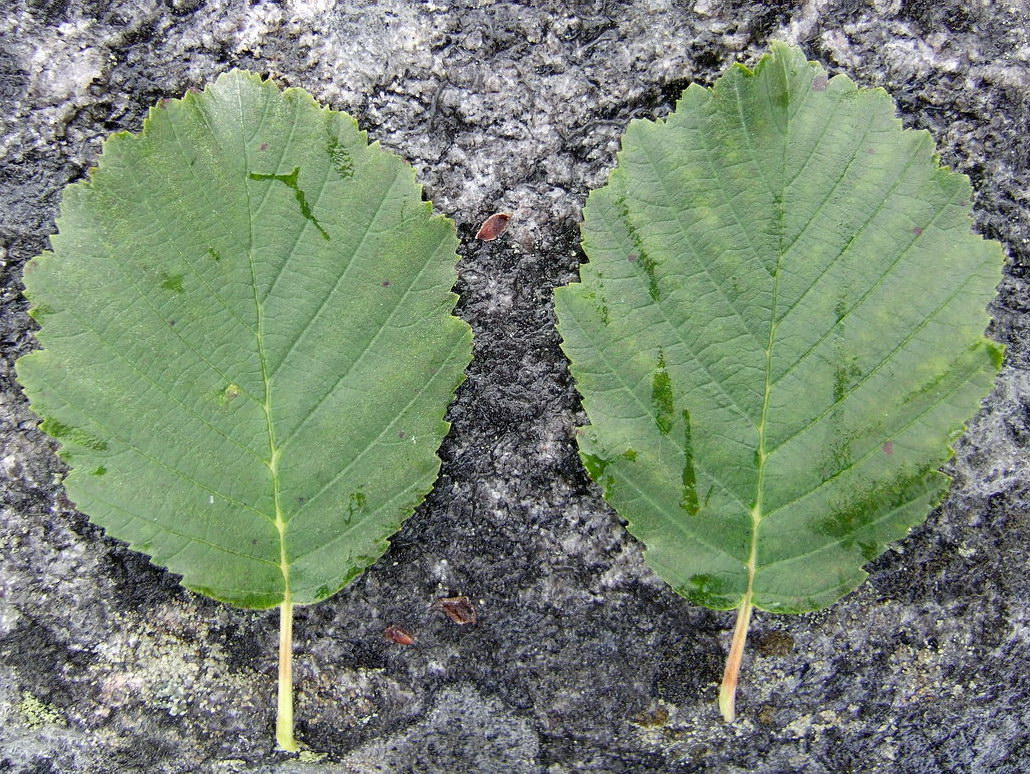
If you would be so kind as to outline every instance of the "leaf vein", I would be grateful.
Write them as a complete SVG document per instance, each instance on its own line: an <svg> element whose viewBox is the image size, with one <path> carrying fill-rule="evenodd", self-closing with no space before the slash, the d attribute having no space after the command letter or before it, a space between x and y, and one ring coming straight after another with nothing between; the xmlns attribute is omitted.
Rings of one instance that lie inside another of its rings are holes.
<svg viewBox="0 0 1030 774"><path fill-rule="evenodd" d="M290 519L295 518L323 495L326 491L347 474L354 465L373 447L378 444L379 440L389 431L395 427L398 420L405 415L408 410L438 379L445 369L441 368L434 376L425 381L424 385L416 392L408 402L380 432L377 436L355 455L350 460L341 470L299 508L294 512ZM446 363L458 348L464 345L465 335L458 336L446 356L441 362Z"/></svg>
<svg viewBox="0 0 1030 774"><path fill-rule="evenodd" d="M390 309L382 325L374 326L374 333L361 347L360 351L355 358L351 359L333 384L310 408L299 421L283 441L281 445L284 449L301 431L306 424L317 412L322 405L355 370L382 334L391 327L390 323L398 311L402 309L416 284L433 262L428 259L411 279L399 299ZM433 249L433 255L447 240L447 235L442 233L440 239Z"/></svg>
<svg viewBox="0 0 1030 774"><path fill-rule="evenodd" d="M274 380L280 369L287 361L299 343L316 319L321 315L329 301L341 286L370 233L375 223L389 199L389 194L400 177L400 168L395 166L393 179L387 189L387 193L379 202L376 211L367 221L365 229L352 251L346 266L330 289L303 326L298 327L298 332L280 360L272 369L269 378Z"/></svg>
<svg viewBox="0 0 1030 774"><path fill-rule="evenodd" d="M787 502L778 506L767 514L767 518L803 500L836 480L844 474L854 469L880 450L880 444L871 444L870 449L852 462L821 482L815 487ZM939 398L910 420L895 428L895 436L906 430L937 408L953 395L956 390L940 394ZM956 388L964 385L977 375L980 370L976 363L970 363L967 370L966 378L957 384ZM944 456L940 458L943 465Z"/></svg>
<svg viewBox="0 0 1030 774"><path fill-rule="evenodd" d="M820 421L837 406L842 403L860 387L879 372L891 359L921 331L935 319L937 315L959 295L973 278L968 276L942 302L901 340L880 362L853 384L848 394L839 401L835 401L816 417L782 440L769 453L774 453L798 436L806 432ZM881 284L886 276L900 263L900 256L879 279L859 300L838 323L802 356L798 363L807 358L819 344L825 340L849 315L861 305L867 296ZM774 387L786 376L786 373L779 375L774 383Z"/></svg>

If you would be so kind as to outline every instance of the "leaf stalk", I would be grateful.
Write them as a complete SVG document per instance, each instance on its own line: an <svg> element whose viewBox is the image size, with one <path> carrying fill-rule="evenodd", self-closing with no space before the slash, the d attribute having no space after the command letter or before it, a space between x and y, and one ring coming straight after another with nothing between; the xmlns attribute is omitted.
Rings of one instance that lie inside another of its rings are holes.
<svg viewBox="0 0 1030 774"><path fill-rule="evenodd" d="M742 602L739 608L732 640L724 671L723 679L719 696L719 707L726 722L732 723L735 719L735 698L742 661L744 648L750 623L753 608L750 592Z"/></svg>
<svg viewBox="0 0 1030 774"><path fill-rule="evenodd" d="M299 751L299 746L294 736L292 660L292 641L293 605L288 592L280 606L279 668L278 673L278 705L276 735L279 748L285 751L294 752Z"/></svg>

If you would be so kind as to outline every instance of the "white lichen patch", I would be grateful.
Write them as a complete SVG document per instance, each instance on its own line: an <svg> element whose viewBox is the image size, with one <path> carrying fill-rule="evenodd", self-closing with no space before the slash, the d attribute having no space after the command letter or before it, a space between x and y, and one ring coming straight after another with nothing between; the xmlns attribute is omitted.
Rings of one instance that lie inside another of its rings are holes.
<svg viewBox="0 0 1030 774"><path fill-rule="evenodd" d="M38 29L36 39L29 41L15 35L10 49L17 57L20 68L28 74L23 103L34 106L30 109L15 105L16 117L26 119L35 126L33 141L37 143L51 142L63 136L64 127L77 111L91 101L88 90L91 83L101 75L106 64L106 51L91 44L93 37L89 22L81 19L54 27ZM0 142L0 156L8 153L16 141L25 137L19 133L9 133Z"/></svg>
<svg viewBox="0 0 1030 774"><path fill-rule="evenodd" d="M239 706L262 703L267 697L260 690L273 684L230 670L226 665L226 654L211 634L211 624L200 616L192 617L178 605L166 604L144 619L126 616L115 626L116 634L97 646L100 657L91 667L89 679L100 685L103 702L97 714L105 716L118 709L141 704L160 709L173 717L197 713L218 713L229 703ZM184 627L190 620L193 632L184 631Z"/></svg>

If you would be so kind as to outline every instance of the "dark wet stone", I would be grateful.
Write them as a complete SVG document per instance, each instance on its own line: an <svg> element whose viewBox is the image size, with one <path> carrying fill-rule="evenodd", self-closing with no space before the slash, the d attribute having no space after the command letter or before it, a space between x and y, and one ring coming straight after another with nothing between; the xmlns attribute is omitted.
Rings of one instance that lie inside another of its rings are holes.
<svg viewBox="0 0 1030 774"><path fill-rule="evenodd" d="M788 771L1018 772L1030 756L1025 601L1030 595L1030 231L1024 194L1030 187L1030 85L1026 0L983 7L967 2L757 4L726 0L692 3L371 1L347 3L162 0L20 0L0 23L0 453L0 711L0 769L7 771L655 772ZM977 230L1003 241L1011 258L994 307L992 335L1008 346L1006 369L958 448L952 493L926 524L870 565L870 581L826 612L801 616L756 615L756 639L746 657L736 726L723 725L714 702L732 615L693 606L657 580L584 471L574 445L574 426L584 421L554 326L550 292L577 276L579 215L588 190L603 184L629 119L664 116L690 81L708 84L732 61L754 62L772 38L796 40L831 70L892 92L904 125L933 133L945 163L972 177ZM344 591L296 615L297 734L325 758L302 764L273 752L276 613L235 610L194 595L77 516L55 481L64 469L14 384L13 360L34 345L19 282L24 261L46 248L61 190L95 163L106 134L139 128L151 105L203 85L234 65L310 90L323 103L352 112L371 137L410 160L438 210L456 219L462 241L458 313L475 328L476 356L452 409L439 483L377 564ZM431 606L436 598L469 596L478 622L458 627ZM493 243L472 238L486 216L511 212L510 228ZM399 623L416 641L400 648L382 634Z"/></svg>

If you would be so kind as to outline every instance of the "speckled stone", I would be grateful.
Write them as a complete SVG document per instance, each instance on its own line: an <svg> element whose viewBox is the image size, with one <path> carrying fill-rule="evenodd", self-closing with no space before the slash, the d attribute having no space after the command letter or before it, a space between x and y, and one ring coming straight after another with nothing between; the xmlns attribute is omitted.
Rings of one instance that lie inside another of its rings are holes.
<svg viewBox="0 0 1030 774"><path fill-rule="evenodd" d="M770 772L1021 772L1029 765L1030 597L1030 44L1027 0L817 0L761 4L732 0L407 1L253 0L9 0L0 20L0 603L0 770L19 772ZM772 38L795 42L833 71L893 93L905 126L929 129L945 163L972 177L977 230L1002 241L1010 259L993 308L991 335L1008 345L1006 370L958 446L951 495L921 528L869 566L869 582L827 611L801 617L756 614L734 726L722 724L714 700L733 614L698 609L675 595L653 574L578 462L572 432L584 420L555 332L550 292L577 276L579 215L588 190L604 182L629 119L665 115L688 82L708 84L732 61L754 62ZM379 562L346 591L297 615L298 736L311 748L302 759L273 750L276 615L228 608L183 590L173 578L90 525L61 494L62 468L14 382L13 360L34 346L19 281L23 262L47 247L61 189L96 161L103 137L116 130L138 131L149 104L207 83L232 66L248 67L354 114L372 137L411 161L438 210L456 219L462 239L458 313L475 328L475 360L451 410L440 481ZM460 627L431 605L435 597L469 595L479 621ZM485 216L501 211L513 214L509 231L489 244L472 238ZM402 625L417 641L405 647L382 637L386 626Z"/></svg>

